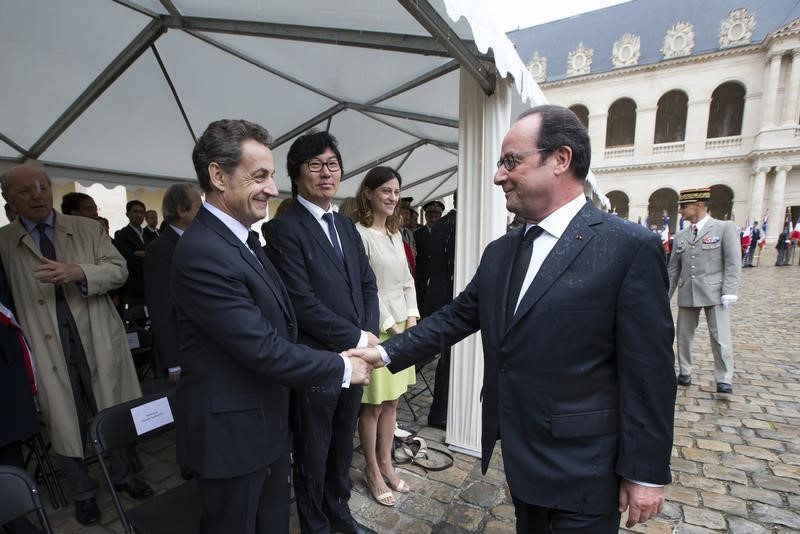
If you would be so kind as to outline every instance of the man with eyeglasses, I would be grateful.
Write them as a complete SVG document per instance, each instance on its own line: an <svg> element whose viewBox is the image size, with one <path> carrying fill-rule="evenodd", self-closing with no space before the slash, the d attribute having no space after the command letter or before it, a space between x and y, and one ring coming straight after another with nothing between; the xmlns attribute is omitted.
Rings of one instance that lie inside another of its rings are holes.
<svg viewBox="0 0 800 534"><path fill-rule="evenodd" d="M342 175L342 158L335 138L328 133L313 130L294 141L287 156L287 168L296 201L272 224L267 249L286 285L296 313L299 329L298 341L311 347L339 352L354 347L374 346L378 343L379 317L376 281L360 238L351 220L333 212L331 202L337 192ZM357 416L361 405L362 388L354 386L345 389L320 386L293 389L290 421L294 435L294 480L301 531L305 533L360 533L373 531L354 521L348 506L352 484L349 474Z"/></svg>
<svg viewBox="0 0 800 534"><path fill-rule="evenodd" d="M525 226L507 233L486 247L475 276L452 303L377 348L349 351L379 365L386 362L392 371L400 370L437 351L442 343L452 344L481 329L484 354L482 468L485 474L497 439L501 439L504 464L520 533L617 533L622 511L628 510L627 528L655 517L663 506L663 486L669 482L676 386L672 345L674 333L667 294L668 280L660 238L646 229L597 209L583 194L591 156L588 133L573 111L549 104L525 111L505 136L494 182L504 191L508 210L526 219Z"/></svg>

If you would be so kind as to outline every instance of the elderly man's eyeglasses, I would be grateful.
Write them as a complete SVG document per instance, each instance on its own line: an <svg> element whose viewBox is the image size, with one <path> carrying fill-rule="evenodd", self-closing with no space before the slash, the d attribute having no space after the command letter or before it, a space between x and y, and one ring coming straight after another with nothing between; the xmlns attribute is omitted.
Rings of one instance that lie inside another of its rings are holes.
<svg viewBox="0 0 800 534"><path fill-rule="evenodd" d="M305 162L310 172L318 172L322 170L323 166L327 167L330 172L336 172L341 169L340 162L336 159L332 159L326 162L317 159L313 159Z"/></svg>
<svg viewBox="0 0 800 534"><path fill-rule="evenodd" d="M545 148L543 148L521 153L510 153L501 158L496 165L499 170L501 165L504 166L507 171L512 171L524 158L537 153L550 150Z"/></svg>

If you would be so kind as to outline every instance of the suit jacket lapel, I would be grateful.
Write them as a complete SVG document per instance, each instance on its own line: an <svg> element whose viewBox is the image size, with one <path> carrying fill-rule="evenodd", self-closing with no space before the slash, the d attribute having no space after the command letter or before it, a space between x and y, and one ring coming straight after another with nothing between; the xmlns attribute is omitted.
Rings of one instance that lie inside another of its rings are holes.
<svg viewBox="0 0 800 534"><path fill-rule="evenodd" d="M39 248L35 243L25 227L18 218L17 220L11 223L15 227L17 243L20 244L28 249L41 261L43 257Z"/></svg>
<svg viewBox="0 0 800 534"><path fill-rule="evenodd" d="M518 308L506 330L507 332L536 304L552 285L558 279L596 234L589 226L600 222L600 214L594 206L587 201L570 223L543 263L538 272L522 299Z"/></svg>
<svg viewBox="0 0 800 534"><path fill-rule="evenodd" d="M519 247L522 237L527 225L523 225L522 227L513 231L506 240L506 247L501 254L503 269L502 267L497 278L497 288L495 293L499 298L501 305L499 309L502 319L500 323L507 330L509 325L505 324L506 311L509 305L508 298L511 274L514 265L516 253Z"/></svg>
<svg viewBox="0 0 800 534"><path fill-rule="evenodd" d="M345 280L349 280L347 273L344 266L336 254L330 241L321 226L311 213L303 206L299 202L295 202L294 209L300 210L300 220L306 229L326 255L330 261L341 273ZM344 254L344 244L341 243L341 237L344 232L340 230L342 224L336 221L336 216L334 216L335 224L340 237L340 243L343 249Z"/></svg>
<svg viewBox="0 0 800 534"><path fill-rule="evenodd" d="M702 229L698 231L698 234L695 242L701 241L704 236L712 231L715 225L715 219L709 219L709 221L704 225Z"/></svg>
<svg viewBox="0 0 800 534"><path fill-rule="evenodd" d="M292 323L294 319L293 311L290 305L281 281L271 264L267 260L269 267L262 265L247 245L243 243L227 228L223 222L204 208L198 212L197 218L220 236L233 247L237 248L243 260L251 266L275 295L277 301L283 310L285 315ZM270 275L267 271L271 269Z"/></svg>

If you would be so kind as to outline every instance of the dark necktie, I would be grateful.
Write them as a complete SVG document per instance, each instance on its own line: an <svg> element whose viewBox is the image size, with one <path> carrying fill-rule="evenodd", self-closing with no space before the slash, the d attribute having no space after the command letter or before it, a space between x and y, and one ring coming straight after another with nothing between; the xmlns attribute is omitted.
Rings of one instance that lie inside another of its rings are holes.
<svg viewBox="0 0 800 534"><path fill-rule="evenodd" d="M40 237L39 243L41 252L44 257L51 260L56 261L56 254L54 244L47 235L46 231L47 225L46 223L37 223L36 228Z"/></svg>
<svg viewBox="0 0 800 534"><path fill-rule="evenodd" d="M49 260L56 261L56 253L54 244L47 235L46 231L47 225L46 223L37 223L36 228L40 237L39 244L42 255ZM59 285L55 285L55 292L57 299L64 299L64 294L63 287Z"/></svg>
<svg viewBox="0 0 800 534"><path fill-rule="evenodd" d="M258 235L255 231L251 231L248 233L247 244L255 256L257 260L261 263L263 268L265 264L266 257L262 248L260 242Z"/></svg>
<svg viewBox="0 0 800 534"><path fill-rule="evenodd" d="M698 234L698 229L696 225L697 224L692 224L692 230L693 238L696 239Z"/></svg>
<svg viewBox="0 0 800 534"><path fill-rule="evenodd" d="M344 259L343 254L338 238L335 228L334 221L334 217L332 213L325 213L322 217L328 225L328 231L333 248L337 256L344 266Z"/></svg>
<svg viewBox="0 0 800 534"><path fill-rule="evenodd" d="M514 315L521 289L531 261L533 244L534 240L542 234L543 230L540 226L534 226L527 230L519 244L512 269L508 297L506 318L509 325Z"/></svg>

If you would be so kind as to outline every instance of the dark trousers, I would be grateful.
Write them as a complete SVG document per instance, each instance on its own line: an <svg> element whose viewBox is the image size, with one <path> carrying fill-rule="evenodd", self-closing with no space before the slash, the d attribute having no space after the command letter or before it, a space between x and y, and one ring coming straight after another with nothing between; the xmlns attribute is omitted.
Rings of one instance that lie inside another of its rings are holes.
<svg viewBox="0 0 800 534"><path fill-rule="evenodd" d="M436 367L433 399L429 409L428 420L429 423L441 423L446 422L447 418L449 390L449 376L451 352L452 347L448 346L442 348L442 352Z"/></svg>
<svg viewBox="0 0 800 534"><path fill-rule="evenodd" d="M330 532L330 524L350 520L352 516L348 506L352 487L349 471L353 453L353 441L363 390L361 386L352 385L345 389L317 388L292 390L291 405L291 421L293 433L294 468L293 473L294 485L301 530L304 534Z"/></svg>
<svg viewBox="0 0 800 534"><path fill-rule="evenodd" d="M225 532L244 534L289 533L290 469L289 454L287 450L284 455L267 467L245 475L228 479L211 479L197 478L202 500L201 534L217 534Z"/></svg>
<svg viewBox="0 0 800 534"><path fill-rule="evenodd" d="M518 534L617 534L619 530L619 524L621 515L618 511L607 515L592 515L547 508L526 503L512 496L517 521L516 528Z"/></svg>
<svg viewBox="0 0 800 534"><path fill-rule="evenodd" d="M77 414L82 444L87 442L89 424L91 417L97 413L97 404L93 393L91 375L77 327L66 302L63 298L56 298L56 308L60 338ZM64 456L56 453L56 460L59 467L64 473L67 480L70 495L73 500L83 500L95 497L97 490L97 484L89 475L88 470L82 458ZM116 450L109 453L111 477L113 482L123 482L133 477L133 448Z"/></svg>

